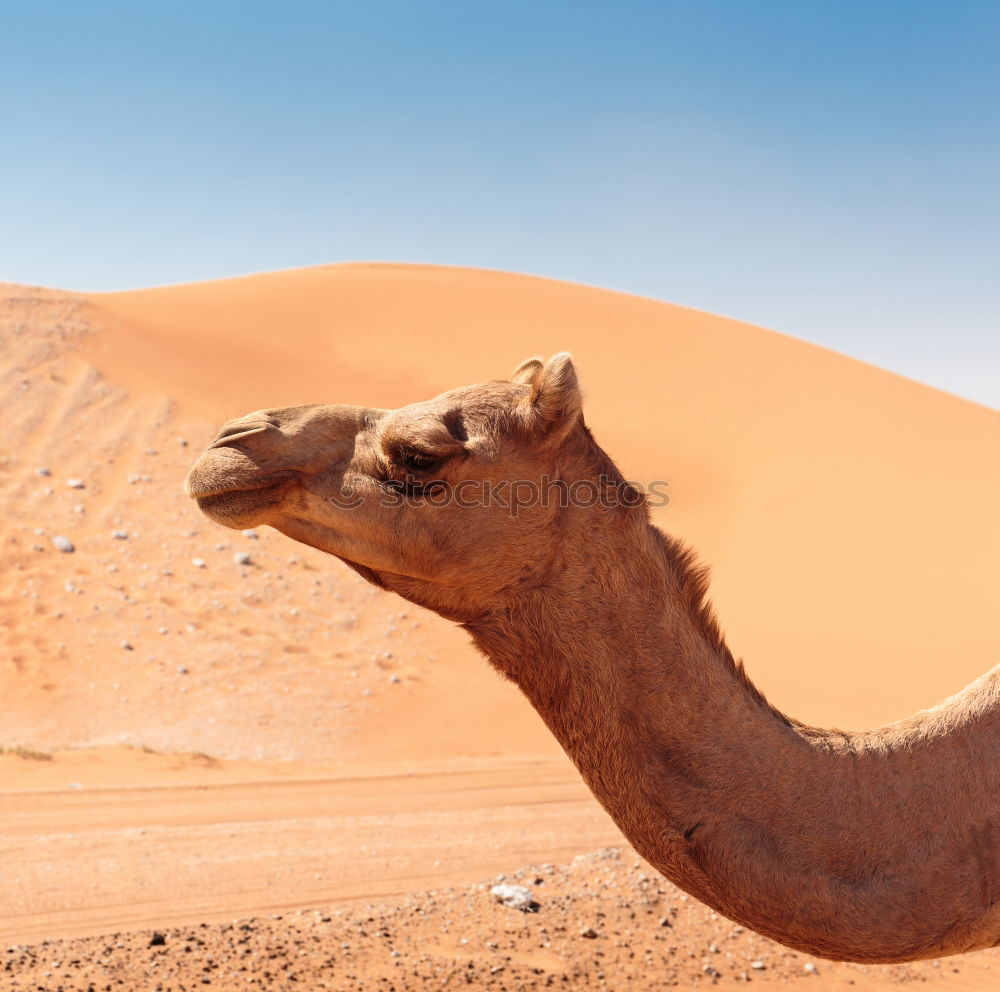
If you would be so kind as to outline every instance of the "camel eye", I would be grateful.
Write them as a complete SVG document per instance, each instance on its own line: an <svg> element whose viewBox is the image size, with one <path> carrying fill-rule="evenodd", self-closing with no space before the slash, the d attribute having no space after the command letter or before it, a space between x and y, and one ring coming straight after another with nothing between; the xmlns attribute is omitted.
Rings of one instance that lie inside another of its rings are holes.
<svg viewBox="0 0 1000 992"><path fill-rule="evenodd" d="M421 472L426 471L438 463L438 459L431 455L416 449L408 448L400 451L399 457L402 464L408 469Z"/></svg>

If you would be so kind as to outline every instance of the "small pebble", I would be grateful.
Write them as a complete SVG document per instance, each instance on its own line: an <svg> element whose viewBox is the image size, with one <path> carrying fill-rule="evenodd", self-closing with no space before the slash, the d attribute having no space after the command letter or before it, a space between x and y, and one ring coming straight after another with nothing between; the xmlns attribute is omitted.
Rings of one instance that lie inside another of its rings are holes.
<svg viewBox="0 0 1000 992"><path fill-rule="evenodd" d="M191 559L191 563L194 567L199 568L205 568L206 564L205 560L201 558L196 557Z"/></svg>
<svg viewBox="0 0 1000 992"><path fill-rule="evenodd" d="M70 539L62 535L54 535L51 539L53 545L60 551L66 553L71 553L75 551L75 546Z"/></svg>
<svg viewBox="0 0 1000 992"><path fill-rule="evenodd" d="M253 562L249 552L242 551L234 553L233 558L234 562L239 565L249 565Z"/></svg>
<svg viewBox="0 0 1000 992"><path fill-rule="evenodd" d="M258 533L252 529L242 530L242 536L249 539L258 539Z"/></svg>
<svg viewBox="0 0 1000 992"><path fill-rule="evenodd" d="M523 911L527 911L532 905L534 901L534 896L531 890L523 886L502 883L493 886L490 891L495 900L510 908Z"/></svg>
<svg viewBox="0 0 1000 992"><path fill-rule="evenodd" d="M78 489L85 489L85 482L80 479L73 478L66 481L66 485L71 488Z"/></svg>
<svg viewBox="0 0 1000 992"><path fill-rule="evenodd" d="M127 540L129 536L129 532L126 530L117 529L112 532L112 537L117 540Z"/></svg>
<svg viewBox="0 0 1000 992"><path fill-rule="evenodd" d="M48 477L52 474L50 470L46 467L40 467L36 469L36 474L43 477Z"/></svg>

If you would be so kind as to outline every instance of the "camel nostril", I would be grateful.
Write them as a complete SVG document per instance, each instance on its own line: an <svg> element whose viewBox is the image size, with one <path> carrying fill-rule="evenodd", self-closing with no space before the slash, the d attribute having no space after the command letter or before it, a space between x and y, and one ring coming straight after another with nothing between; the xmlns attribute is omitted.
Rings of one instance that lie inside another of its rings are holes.
<svg viewBox="0 0 1000 992"><path fill-rule="evenodd" d="M229 425L222 430L219 435L211 444L209 448L218 448L238 443L251 436L275 429L273 425L257 423L255 424L238 423Z"/></svg>

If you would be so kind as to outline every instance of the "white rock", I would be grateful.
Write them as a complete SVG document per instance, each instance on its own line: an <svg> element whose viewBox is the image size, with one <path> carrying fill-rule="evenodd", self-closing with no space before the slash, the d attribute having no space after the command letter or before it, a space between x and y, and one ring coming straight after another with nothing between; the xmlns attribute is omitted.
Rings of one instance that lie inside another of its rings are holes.
<svg viewBox="0 0 1000 992"><path fill-rule="evenodd" d="M205 560L201 558L196 557L191 559L191 563L194 567L199 568L205 568L206 564Z"/></svg>
<svg viewBox="0 0 1000 992"><path fill-rule="evenodd" d="M71 553L75 551L75 547L72 541L68 538L62 535L54 535L51 539L53 545L62 552L67 553Z"/></svg>
<svg viewBox="0 0 1000 992"><path fill-rule="evenodd" d="M52 474L50 470L46 467L38 467L36 470L36 474L43 477L48 477Z"/></svg>
<svg viewBox="0 0 1000 992"><path fill-rule="evenodd" d="M242 536L249 539L258 539L258 535L256 531L252 529L242 530Z"/></svg>
<svg viewBox="0 0 1000 992"><path fill-rule="evenodd" d="M234 553L233 558L234 562L239 565L249 565L253 562L249 552L242 551Z"/></svg>
<svg viewBox="0 0 1000 992"><path fill-rule="evenodd" d="M490 891L495 900L510 908L526 911L534 901L532 891L527 887L509 884L497 884L492 887Z"/></svg>
<svg viewBox="0 0 1000 992"><path fill-rule="evenodd" d="M129 532L126 530L117 529L112 532L113 538L117 540L127 540L129 536Z"/></svg>
<svg viewBox="0 0 1000 992"><path fill-rule="evenodd" d="M82 479L71 478L66 481L66 485L71 488L78 489L85 489L85 483Z"/></svg>

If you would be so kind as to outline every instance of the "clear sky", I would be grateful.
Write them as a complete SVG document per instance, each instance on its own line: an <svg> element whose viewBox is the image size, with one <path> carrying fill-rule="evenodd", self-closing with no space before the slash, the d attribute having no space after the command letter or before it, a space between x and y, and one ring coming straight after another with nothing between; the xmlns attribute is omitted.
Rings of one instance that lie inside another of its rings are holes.
<svg viewBox="0 0 1000 992"><path fill-rule="evenodd" d="M70 0L3 3L0 69L0 279L91 291L123 289L345 260L420 261L521 271L643 294L749 320L844 352L1000 408L1000 3L995 0L340 0Z"/></svg>

